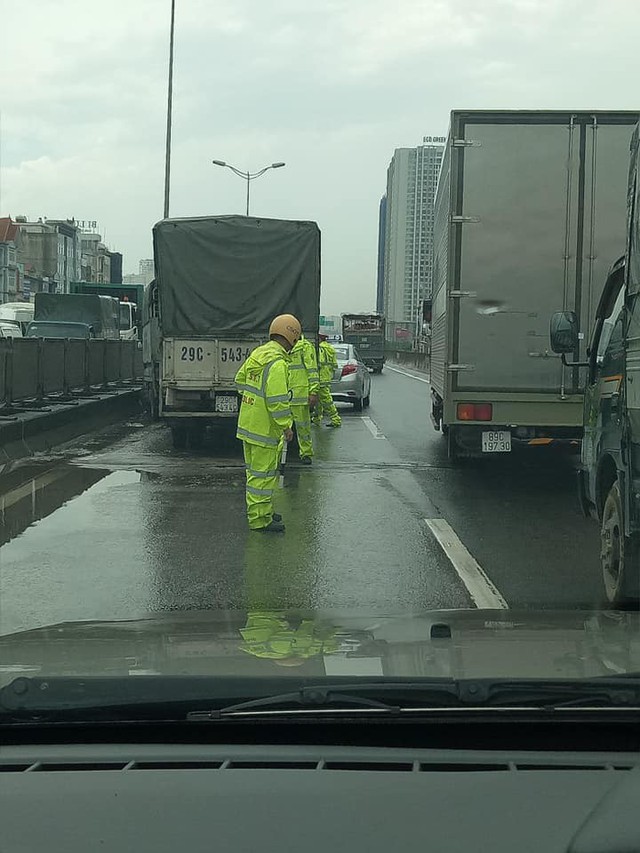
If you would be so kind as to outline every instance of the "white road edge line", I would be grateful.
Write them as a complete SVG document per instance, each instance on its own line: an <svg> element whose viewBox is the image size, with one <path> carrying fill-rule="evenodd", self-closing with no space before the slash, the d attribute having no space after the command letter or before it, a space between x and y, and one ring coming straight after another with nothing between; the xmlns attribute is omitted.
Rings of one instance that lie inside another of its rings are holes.
<svg viewBox="0 0 640 853"><path fill-rule="evenodd" d="M385 369L395 372L409 378L411 378L424 383L430 384L430 379L428 379L416 376L413 374L400 369L396 367L392 367L386 363Z"/></svg>
<svg viewBox="0 0 640 853"><path fill-rule="evenodd" d="M424 519L425 521L459 576L476 606L481 609L508 609L509 605L499 591L461 541L448 522L441 518Z"/></svg>
<svg viewBox="0 0 640 853"><path fill-rule="evenodd" d="M381 432L375 423L370 417L366 416L361 416L360 419L371 433L375 439L386 440L386 436Z"/></svg>

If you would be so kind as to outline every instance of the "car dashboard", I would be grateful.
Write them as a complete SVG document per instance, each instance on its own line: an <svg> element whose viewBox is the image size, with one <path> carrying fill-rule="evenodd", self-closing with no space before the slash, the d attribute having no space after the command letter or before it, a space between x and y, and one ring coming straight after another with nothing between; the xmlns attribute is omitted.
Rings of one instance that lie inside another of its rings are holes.
<svg viewBox="0 0 640 853"><path fill-rule="evenodd" d="M386 851L394 850L465 851L571 851L575 853L639 850L640 756L636 753L570 753L368 748L328 746L98 743L1 746L0 751L0 821L3 853L34 851L152 851L156 853L222 850L255 851Z"/></svg>

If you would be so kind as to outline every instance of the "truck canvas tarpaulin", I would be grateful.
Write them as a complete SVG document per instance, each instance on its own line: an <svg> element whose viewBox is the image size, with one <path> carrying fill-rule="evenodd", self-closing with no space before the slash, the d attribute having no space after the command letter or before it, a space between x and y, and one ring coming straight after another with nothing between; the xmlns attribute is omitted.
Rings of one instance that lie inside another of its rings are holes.
<svg viewBox="0 0 640 853"><path fill-rule="evenodd" d="M164 335L232 335L237 338L266 332L273 317L281 313L291 313L298 317L305 331L317 334L320 284L320 231L314 222L250 218L239 216L221 216L163 220L154 226L153 232L157 279L159 285L161 322Z"/></svg>

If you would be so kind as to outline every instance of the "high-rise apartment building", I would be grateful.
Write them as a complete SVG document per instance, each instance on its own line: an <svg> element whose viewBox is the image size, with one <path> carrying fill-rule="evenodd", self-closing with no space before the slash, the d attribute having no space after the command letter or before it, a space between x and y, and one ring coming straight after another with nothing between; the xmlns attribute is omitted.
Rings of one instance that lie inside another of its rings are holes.
<svg viewBox="0 0 640 853"><path fill-rule="evenodd" d="M130 273L123 276L123 282L126 284L141 284L145 286L149 284L154 279L155 273L153 259L141 259L139 262L139 273Z"/></svg>
<svg viewBox="0 0 640 853"><path fill-rule="evenodd" d="M400 148L395 150L387 172L386 204L380 206L380 228L384 218L384 242L378 253L378 259L382 258L383 275L381 287L389 337L394 337L399 326L412 330L416 325L421 300L430 296L432 284L434 204L438 177L444 149L445 137L424 137L422 144L414 148Z"/></svg>
<svg viewBox="0 0 640 853"><path fill-rule="evenodd" d="M386 213L387 199L385 194L380 200L379 211L378 244L377 275L376 300L376 311L383 314L385 309L384 300L384 271L385 249L386 217Z"/></svg>

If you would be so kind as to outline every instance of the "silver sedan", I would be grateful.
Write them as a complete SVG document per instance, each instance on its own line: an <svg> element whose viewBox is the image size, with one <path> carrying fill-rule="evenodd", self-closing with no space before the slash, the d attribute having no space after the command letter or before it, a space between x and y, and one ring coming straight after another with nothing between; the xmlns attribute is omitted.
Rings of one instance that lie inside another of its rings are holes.
<svg viewBox="0 0 640 853"><path fill-rule="evenodd" d="M355 411L361 411L369 405L371 390L371 376L368 369L352 344L332 344L336 354L338 366L331 384L331 393L334 401L353 403Z"/></svg>

